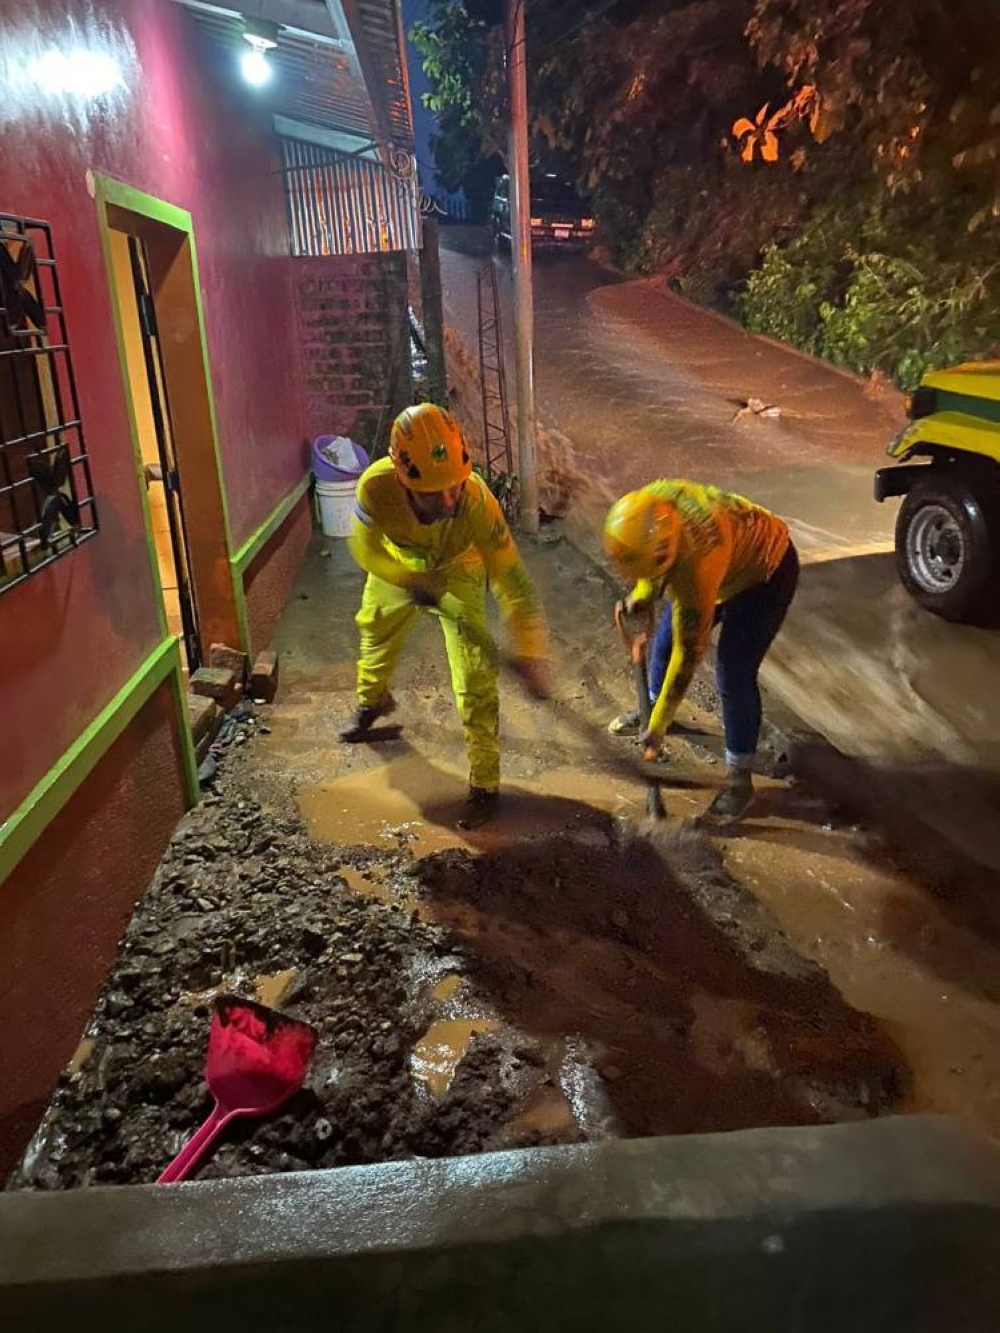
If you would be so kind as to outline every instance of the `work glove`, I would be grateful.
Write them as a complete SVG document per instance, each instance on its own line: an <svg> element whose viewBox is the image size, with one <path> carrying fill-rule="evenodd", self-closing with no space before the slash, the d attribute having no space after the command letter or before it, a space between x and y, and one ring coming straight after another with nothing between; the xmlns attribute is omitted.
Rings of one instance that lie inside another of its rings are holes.
<svg viewBox="0 0 1000 1333"><path fill-rule="evenodd" d="M519 657L512 660L510 665L524 687L531 696L541 701L551 698L552 690L551 675L549 663L543 659Z"/></svg>
<svg viewBox="0 0 1000 1333"><path fill-rule="evenodd" d="M439 588L434 580L426 576L416 575L408 582L406 590L409 600L415 605L422 608L431 609L438 608L443 589Z"/></svg>

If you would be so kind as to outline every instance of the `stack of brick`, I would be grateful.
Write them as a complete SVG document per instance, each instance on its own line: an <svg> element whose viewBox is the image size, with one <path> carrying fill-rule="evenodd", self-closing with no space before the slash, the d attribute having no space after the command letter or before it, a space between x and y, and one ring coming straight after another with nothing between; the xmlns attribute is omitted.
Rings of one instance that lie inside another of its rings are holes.
<svg viewBox="0 0 1000 1333"><path fill-rule="evenodd" d="M279 661L277 653L269 651L259 653L250 671L248 655L223 644L212 644L207 665L192 673L189 684L188 711L198 759L203 760L207 754L225 715L247 696L256 703L272 703L277 693Z"/></svg>

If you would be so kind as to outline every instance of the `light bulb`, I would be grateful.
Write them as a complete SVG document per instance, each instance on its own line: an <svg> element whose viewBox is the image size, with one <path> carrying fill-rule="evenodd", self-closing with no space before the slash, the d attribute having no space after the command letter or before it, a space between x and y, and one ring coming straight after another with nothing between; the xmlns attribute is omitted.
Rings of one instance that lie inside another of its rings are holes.
<svg viewBox="0 0 1000 1333"><path fill-rule="evenodd" d="M263 86L271 79L273 71L269 62L263 51L255 48L248 51L241 57L241 67L243 76L246 82L252 86L257 87Z"/></svg>

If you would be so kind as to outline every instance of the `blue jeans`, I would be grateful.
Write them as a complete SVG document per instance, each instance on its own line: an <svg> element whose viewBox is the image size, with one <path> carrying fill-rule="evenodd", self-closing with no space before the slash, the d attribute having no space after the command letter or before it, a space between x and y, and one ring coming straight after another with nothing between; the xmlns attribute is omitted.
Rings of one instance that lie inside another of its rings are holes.
<svg viewBox="0 0 1000 1333"><path fill-rule="evenodd" d="M722 705L727 762L733 767L749 769L756 754L761 722L761 702L758 681L759 668L784 619L797 587L799 572L799 561L794 545L790 544L779 566L767 581L747 589L716 609L715 622L722 625L717 649L716 678ZM655 701L661 692L672 650L672 604L668 599L663 606L650 651L649 672L651 699Z"/></svg>

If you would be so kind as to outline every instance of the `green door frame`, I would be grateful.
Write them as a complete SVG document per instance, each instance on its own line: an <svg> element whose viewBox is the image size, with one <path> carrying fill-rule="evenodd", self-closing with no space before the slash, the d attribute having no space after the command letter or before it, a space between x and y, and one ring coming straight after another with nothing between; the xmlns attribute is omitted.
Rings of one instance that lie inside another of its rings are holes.
<svg viewBox="0 0 1000 1333"><path fill-rule="evenodd" d="M205 323L193 220L188 211L144 193L124 183L93 172L94 196L98 211L99 227L107 271L119 358L128 406L130 429L143 509L146 537L156 585L160 589L155 542L146 491L138 426L129 380L125 341L118 308L114 271L108 234L113 225L108 208L118 208L183 234L187 241L193 278L193 292L202 367L207 399L214 467L218 482L225 546L232 582L233 603L241 651L250 652L249 624L242 572L233 561L233 544L205 329ZM161 596L158 610L164 635L166 626Z"/></svg>

